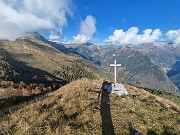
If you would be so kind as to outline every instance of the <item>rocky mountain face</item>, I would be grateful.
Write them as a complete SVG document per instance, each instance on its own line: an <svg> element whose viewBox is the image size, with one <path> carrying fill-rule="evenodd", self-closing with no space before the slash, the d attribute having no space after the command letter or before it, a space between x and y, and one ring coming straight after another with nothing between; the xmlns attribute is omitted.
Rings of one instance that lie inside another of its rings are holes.
<svg viewBox="0 0 180 135"><path fill-rule="evenodd" d="M1 98L5 97L18 96L26 96L34 94L42 93L46 91L53 90L57 89L63 85L69 82L77 79L87 77L85 78L94 79L100 77L105 76L105 73L97 67L95 67L92 63L88 62L81 58L76 55L72 55L63 53L63 52L56 49L50 45L51 43L37 33L32 33L25 36L14 41L4 41L0 43L0 90Z"/></svg>
<svg viewBox="0 0 180 135"><path fill-rule="evenodd" d="M153 61L154 62L159 66L165 71L172 81L172 82L176 84L180 91L179 80L179 75L177 74L180 74L180 67L178 65L180 58L180 45L176 45L171 43L172 44L167 44L159 46L150 45L152 46L150 50L149 48L148 51L143 51L145 50L144 48L146 47L141 46L141 49L137 48L136 49L141 52L149 56Z"/></svg>
<svg viewBox="0 0 180 135"><path fill-rule="evenodd" d="M155 46L152 44L141 44L143 45L133 46L132 48L150 57L154 63L155 62L158 65L164 68L165 71L169 70L176 61L176 58L173 52L175 52L169 48L166 48L168 47L164 45L162 46Z"/></svg>
<svg viewBox="0 0 180 135"><path fill-rule="evenodd" d="M122 64L122 67L118 69L118 77L119 81L121 81L137 85L141 87L149 88L159 90L163 90L171 92L177 91L177 87L174 84L168 77L166 74L168 71L176 61L179 56L178 49L174 49L176 50L175 52L172 45L172 47L168 46L154 46L153 44L149 44L136 46L128 46L128 45L124 47L113 45L103 45L99 46L95 45L89 45L91 46L84 45L64 44L66 45L62 45L67 48L70 52L71 53L75 53L91 61L105 69L109 71L113 71L109 66L110 63L114 62L116 58L117 62ZM170 47L171 49L168 48Z"/></svg>

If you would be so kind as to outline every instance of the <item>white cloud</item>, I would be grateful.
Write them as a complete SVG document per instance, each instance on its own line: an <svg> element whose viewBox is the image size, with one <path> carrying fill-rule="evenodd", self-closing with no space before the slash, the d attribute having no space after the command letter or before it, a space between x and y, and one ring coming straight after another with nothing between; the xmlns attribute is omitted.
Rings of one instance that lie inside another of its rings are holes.
<svg viewBox="0 0 180 135"><path fill-rule="evenodd" d="M113 35L110 35L108 39L104 40L104 42L105 42L121 45L131 44L133 45L147 43L152 43L158 40L162 35L161 31L158 29L153 30L151 29L147 29L143 31L143 34L138 34L139 30L137 27L132 27L127 30L128 31L123 31L123 29L118 30L116 29L113 33Z"/></svg>
<svg viewBox="0 0 180 135"><path fill-rule="evenodd" d="M51 31L51 33L49 37L49 40L54 41L54 40L58 40L64 37L62 33L62 28L61 28L58 30Z"/></svg>
<svg viewBox="0 0 180 135"><path fill-rule="evenodd" d="M79 43L85 43L92 40L94 33L95 35L96 29L96 20L93 16L89 15L90 16L87 16L85 20L81 22L80 28L80 32L77 36L73 36L74 42Z"/></svg>
<svg viewBox="0 0 180 135"><path fill-rule="evenodd" d="M28 32L32 32L44 29L45 30L52 30L57 28L61 28L65 25L67 24L66 15L72 15L71 6L72 8L72 1L70 0L41 0L1 0L0 3L0 39L6 39L13 40L20 36L21 36Z"/></svg>
<svg viewBox="0 0 180 135"><path fill-rule="evenodd" d="M174 43L179 44L180 44L180 29L176 30L170 30L166 33L167 39L168 40Z"/></svg>

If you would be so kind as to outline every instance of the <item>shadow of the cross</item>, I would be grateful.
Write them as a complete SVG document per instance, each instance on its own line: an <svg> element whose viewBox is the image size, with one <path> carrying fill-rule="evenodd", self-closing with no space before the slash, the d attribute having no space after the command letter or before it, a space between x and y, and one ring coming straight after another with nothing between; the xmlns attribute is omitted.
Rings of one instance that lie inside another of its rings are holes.
<svg viewBox="0 0 180 135"><path fill-rule="evenodd" d="M112 121L111 115L110 104L110 99L109 95L110 93L104 90L105 85L109 84L108 82L104 81L102 87L101 86L101 91L99 95L100 105L101 105L100 112L102 120L102 135L115 135L114 131L114 127Z"/></svg>

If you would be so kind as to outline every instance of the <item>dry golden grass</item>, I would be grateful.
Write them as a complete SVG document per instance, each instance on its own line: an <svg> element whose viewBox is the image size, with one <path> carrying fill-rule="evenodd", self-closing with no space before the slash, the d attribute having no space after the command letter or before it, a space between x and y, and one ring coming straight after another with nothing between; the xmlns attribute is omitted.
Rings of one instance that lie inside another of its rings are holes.
<svg viewBox="0 0 180 135"><path fill-rule="evenodd" d="M11 107L12 113L0 117L1 122L0 125L0 134L13 134L17 135L22 134L39 134L66 135L87 134L91 135L93 134L97 135L102 134L102 121L101 110L98 109L99 105L98 98L98 94L104 80L94 80L82 79L72 82L67 85L52 93L47 94L46 96L36 100L20 105L16 111ZM125 85L129 93L129 96L118 96L114 94L110 94L110 106L111 116L114 128L114 132L118 135L130 133L130 127L135 129L144 134L156 133L159 134L180 134L180 121L179 108L180 107L169 101L153 95L141 89L131 86Z"/></svg>
<svg viewBox="0 0 180 135"><path fill-rule="evenodd" d="M18 134L51 134L49 133L56 134L76 134L85 133L89 130L86 130L90 128L92 129L97 127L91 123L97 123L101 122L95 118L100 117L98 112L93 112L93 106L97 106L97 94L95 90L99 87L98 84L101 85L101 80L92 81L85 79L86 80L81 80L73 82L63 87L59 90L53 93L49 94L45 98L41 100L35 101L22 105L19 110L3 118L1 116L1 122L0 126L1 130L1 133L5 133L9 134L13 133ZM93 130L88 133L96 133ZM100 129L99 132L100 134Z"/></svg>
<svg viewBox="0 0 180 135"><path fill-rule="evenodd" d="M168 100L158 96L152 94L148 92L143 89L141 89L136 90L137 89L136 87L130 86L126 86L130 89L133 89L137 91L136 92L136 94L141 94L142 97L143 95L143 97L148 99L151 100L153 101L151 102L156 102L163 106L167 109L169 109L169 108L175 111L180 114L180 106L179 106L172 102Z"/></svg>

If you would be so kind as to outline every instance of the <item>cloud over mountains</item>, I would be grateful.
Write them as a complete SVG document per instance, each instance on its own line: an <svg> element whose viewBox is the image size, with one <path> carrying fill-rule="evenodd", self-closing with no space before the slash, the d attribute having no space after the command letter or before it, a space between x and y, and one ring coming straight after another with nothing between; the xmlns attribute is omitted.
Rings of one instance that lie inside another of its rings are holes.
<svg viewBox="0 0 180 135"><path fill-rule="evenodd" d="M71 8L72 8L72 1L70 0L18 0L1 0L0 3L0 40L4 39L13 40L23 35L28 32L32 32L44 29L45 30L54 30L57 28L61 28L65 25L67 25L67 21L66 16L69 15L73 15Z"/></svg>
<svg viewBox="0 0 180 135"><path fill-rule="evenodd" d="M14 40L19 37L22 36L28 32L37 32L41 30L45 30L45 37L49 36L49 40L56 41L60 41L58 40L67 36L63 35L63 27L68 25L67 16L72 16L77 14L78 10L74 13L74 7L73 0L0 0L0 40ZM99 28L98 33L102 34L102 36L106 36L109 37L103 41L105 42L119 45L132 44L132 45L139 44L150 43L166 41L170 41L176 44L180 44L180 29L174 30L170 30L166 33L162 33L160 29L144 29L143 33L139 33L138 27L132 27L125 31L122 29L117 29L111 34L113 35L108 36L104 33L100 33L101 30L107 28ZM80 28L79 33L72 37L67 37L68 40L77 43L83 43L90 42L94 41L93 37L96 32L96 19L101 20L99 16L88 15L80 24ZM75 19L68 24L74 25ZM122 22L127 22L124 18ZM68 28L68 32L72 32ZM97 22L105 23L101 21Z"/></svg>
<svg viewBox="0 0 180 135"><path fill-rule="evenodd" d="M77 36L73 36L74 42L79 43L84 43L88 42L92 40L94 33L95 35L96 29L96 20L93 16L89 15L88 15L85 20L81 22L80 29L80 31L78 35Z"/></svg>
<svg viewBox="0 0 180 135"><path fill-rule="evenodd" d="M167 39L171 41L172 42L177 43L175 44L180 44L180 29L176 30L171 30L166 33Z"/></svg>
<svg viewBox="0 0 180 135"><path fill-rule="evenodd" d="M54 41L60 39L64 37L62 32L62 28L59 29L51 31L49 38L49 40Z"/></svg>
<svg viewBox="0 0 180 135"><path fill-rule="evenodd" d="M158 29L153 30L151 29L147 29L143 31L143 34L138 34L139 30L137 27L132 27L130 28L126 31L125 31L122 29L118 30L116 29L113 33L113 34L109 36L109 38L104 41L110 43L111 43L119 45L131 44L133 45L147 43L152 43L159 39L162 35L161 31Z"/></svg>

